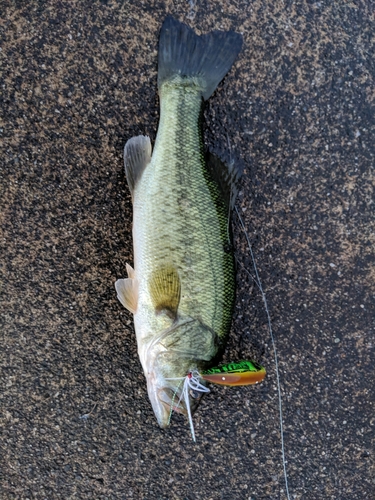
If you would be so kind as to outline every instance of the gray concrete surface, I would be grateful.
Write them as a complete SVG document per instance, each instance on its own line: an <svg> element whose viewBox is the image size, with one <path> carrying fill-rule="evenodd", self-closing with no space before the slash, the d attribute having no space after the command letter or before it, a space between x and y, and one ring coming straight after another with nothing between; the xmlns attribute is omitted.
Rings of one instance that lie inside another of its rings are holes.
<svg viewBox="0 0 375 500"><path fill-rule="evenodd" d="M253 500L286 498L282 470L275 368L265 312L259 292L243 269L252 267L244 236L235 217L234 234L239 265L237 302L231 335L224 360L253 357L267 366L268 376L261 386L246 388L213 388L194 416L198 443L192 443L185 419L174 415L170 429L158 429L149 401L137 353L132 318L117 301L113 283L125 273L125 262L132 262L130 196L123 173L122 150L127 138L140 133L155 137L159 112L156 86L158 31L167 12L203 33L213 29L233 29L244 34L244 47L233 69L205 109L205 143L225 158L244 162L245 173L237 205L246 223L268 302L278 350L284 410L285 444L291 499L367 500L375 497L374 438L374 174L375 90L374 12L370 2L304 1L299 2L243 1L39 1L1 1L1 206L0 495L1 499L110 499Z"/></svg>

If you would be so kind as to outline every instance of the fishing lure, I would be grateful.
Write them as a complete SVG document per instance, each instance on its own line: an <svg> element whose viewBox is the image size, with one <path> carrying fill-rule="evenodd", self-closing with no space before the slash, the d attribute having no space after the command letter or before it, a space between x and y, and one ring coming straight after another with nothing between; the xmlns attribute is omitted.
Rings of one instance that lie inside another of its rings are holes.
<svg viewBox="0 0 375 500"><path fill-rule="evenodd" d="M229 386L243 386L260 383L266 375L266 369L255 361L243 361L226 364L218 367L211 368L202 372L200 376L204 380L215 384Z"/></svg>
<svg viewBox="0 0 375 500"><path fill-rule="evenodd" d="M196 393L207 393L211 391L201 380L219 385L232 386L245 386L258 383L262 381L266 374L265 368L256 362L243 360L243 361L226 364L203 371L201 373L197 370L190 371L185 377L173 378L167 380L179 380L180 383L175 393L176 394L183 382L183 385L179 400L175 405L172 401L168 424L170 420L173 410L180 411L180 402L184 400L193 441L196 441L190 406L189 397L190 390Z"/></svg>

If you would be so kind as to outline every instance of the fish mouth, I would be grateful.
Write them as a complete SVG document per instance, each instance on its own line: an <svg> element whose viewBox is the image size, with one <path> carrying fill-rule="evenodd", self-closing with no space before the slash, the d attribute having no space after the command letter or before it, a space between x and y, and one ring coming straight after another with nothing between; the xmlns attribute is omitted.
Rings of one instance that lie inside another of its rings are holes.
<svg viewBox="0 0 375 500"><path fill-rule="evenodd" d="M185 372L183 368L176 373L175 368L175 356L180 357L181 353L169 348L164 345L170 335L172 335L180 325L173 325L165 330L159 335L155 337L148 347L144 356L145 362L144 369L147 381L148 394L155 416L160 427L164 428L168 427L173 409L186 415L187 411L180 398ZM182 323L182 325L193 322L193 320L189 318ZM183 357L182 364L189 365L189 357L188 361Z"/></svg>
<svg viewBox="0 0 375 500"><path fill-rule="evenodd" d="M183 415L188 416L188 410L186 406L186 402L182 395L182 384L174 389L168 387L164 387L158 391L158 396L159 400L164 407L168 414L168 424L171 417L172 411L176 412ZM190 410L193 414L196 409L203 395L202 392L194 391L189 389L189 402Z"/></svg>
<svg viewBox="0 0 375 500"><path fill-rule="evenodd" d="M150 375L147 378L147 386L149 399L151 403L154 413L158 423L161 428L165 428L168 426L170 418L170 409L166 404L159 396L160 392L162 389L157 382L155 375L148 374Z"/></svg>
<svg viewBox="0 0 375 500"><path fill-rule="evenodd" d="M202 396L201 392L192 390L190 386L187 393L183 391L187 375L213 356L217 351L214 332L196 319L190 318L185 319L165 330L155 337L147 347L141 358L147 380L148 394L158 423L161 428L166 428L169 424L172 411L187 415L191 420L191 415L195 410ZM185 345L184 340L190 333L195 333L194 337L201 341L201 345L197 346ZM201 359L202 351L207 355Z"/></svg>
<svg viewBox="0 0 375 500"><path fill-rule="evenodd" d="M175 392L170 388L164 387L158 391L158 396L160 400L168 410L170 412L175 411L179 413L186 414L187 412L184 402L180 398L180 394L178 394L178 387Z"/></svg>
<svg viewBox="0 0 375 500"><path fill-rule="evenodd" d="M153 408L154 413L158 423L161 428L165 428L169 425L172 413L174 411L186 416L188 415L188 411L186 407L187 402L185 400L182 396L183 382L185 378L181 378L181 383L173 387L165 385L160 387L154 385L152 381L148 381L148 395ZM198 406L203 394L197 391L189 390L189 403L191 414L195 411Z"/></svg>
<svg viewBox="0 0 375 500"><path fill-rule="evenodd" d="M166 384L161 386L155 385L152 380L148 380L148 393L151 404L156 418L160 427L165 428L169 426L172 411L176 411L185 415L187 414L187 411L184 402L180 400L182 385L174 388L170 387Z"/></svg>

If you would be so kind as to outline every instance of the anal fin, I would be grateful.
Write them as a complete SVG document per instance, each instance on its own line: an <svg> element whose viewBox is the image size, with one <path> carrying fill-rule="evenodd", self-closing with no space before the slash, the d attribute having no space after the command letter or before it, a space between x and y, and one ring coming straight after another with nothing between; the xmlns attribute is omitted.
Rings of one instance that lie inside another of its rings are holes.
<svg viewBox="0 0 375 500"><path fill-rule="evenodd" d="M165 310L172 319L177 318L177 312L180 300L181 288L181 282L177 270L175 266L166 264L159 267L152 274L149 283L149 290L154 308L158 312Z"/></svg>
<svg viewBox="0 0 375 500"><path fill-rule="evenodd" d="M137 183L146 167L151 162L151 153L152 151L150 139L148 136L139 135L128 140L124 149L124 161L126 177L132 196Z"/></svg>

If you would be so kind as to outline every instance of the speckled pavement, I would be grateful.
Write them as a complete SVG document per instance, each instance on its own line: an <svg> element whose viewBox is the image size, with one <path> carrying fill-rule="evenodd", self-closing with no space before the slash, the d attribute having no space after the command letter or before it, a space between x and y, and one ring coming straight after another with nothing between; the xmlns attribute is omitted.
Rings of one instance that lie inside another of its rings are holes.
<svg viewBox="0 0 375 500"><path fill-rule="evenodd" d="M158 32L167 12L202 33L215 29L233 29L244 34L244 47L233 68L205 108L205 143L225 159L244 163L245 172L237 205L249 234L269 308L278 351L284 415L285 445L290 499L368 500L375 498L374 435L374 331L375 263L374 248L375 18L371 2L234 0L230 2L198 1L2 1L0 8L1 194L0 499L284 500L286 496L282 467L275 366L265 310L259 291L244 269L252 270L252 263L238 219L234 216L234 234L238 264L238 293L232 331L224 360L255 358L267 367L268 377L260 386L244 388L212 388L194 417L198 443L193 444L185 418L174 415L170 429L159 430L148 400L131 318L115 297L114 282L125 274L125 262L132 262L130 196L123 170L122 151L127 138L143 133L155 138L159 111L156 85Z"/></svg>

